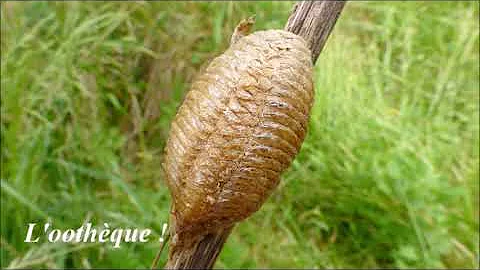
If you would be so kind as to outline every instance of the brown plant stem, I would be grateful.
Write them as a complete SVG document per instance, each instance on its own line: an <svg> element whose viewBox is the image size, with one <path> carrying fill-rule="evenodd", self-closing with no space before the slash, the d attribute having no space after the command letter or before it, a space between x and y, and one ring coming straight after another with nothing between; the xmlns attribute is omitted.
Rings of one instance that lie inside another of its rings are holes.
<svg viewBox="0 0 480 270"><path fill-rule="evenodd" d="M332 31L337 20L347 1L331 1L325 0L323 1L303 1L296 3L284 29L300 36L304 38L312 52L312 60L314 64L325 45L325 44L329 36Z"/></svg>
<svg viewBox="0 0 480 270"><path fill-rule="evenodd" d="M211 269L213 266L221 250L233 227L229 228L222 228L210 233L206 234L187 242L177 242L170 246L171 248L168 261L164 269ZM174 235L174 241L183 241L183 240L181 235Z"/></svg>

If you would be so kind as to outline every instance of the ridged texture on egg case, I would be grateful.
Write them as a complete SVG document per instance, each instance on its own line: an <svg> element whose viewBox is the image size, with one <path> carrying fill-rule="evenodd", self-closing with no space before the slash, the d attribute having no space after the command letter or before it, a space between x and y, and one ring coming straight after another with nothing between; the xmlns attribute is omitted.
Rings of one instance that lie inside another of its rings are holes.
<svg viewBox="0 0 480 270"><path fill-rule="evenodd" d="M173 213L176 230L189 231L207 231L215 228L228 227L257 211L278 183L280 175L291 163L300 148L305 136L309 115L313 100L312 66L311 53L303 39L295 34L281 30L257 31L242 38L232 45L221 55L213 60L205 70L194 81L172 124L167 144L164 165L167 180L173 199Z"/></svg>

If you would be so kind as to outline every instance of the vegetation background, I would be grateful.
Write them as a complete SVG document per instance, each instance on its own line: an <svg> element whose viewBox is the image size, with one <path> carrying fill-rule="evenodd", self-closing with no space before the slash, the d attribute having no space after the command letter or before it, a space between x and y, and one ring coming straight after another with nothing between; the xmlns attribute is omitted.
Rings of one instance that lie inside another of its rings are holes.
<svg viewBox="0 0 480 270"><path fill-rule="evenodd" d="M380 267L479 268L479 2L352 2L348 3L316 65L316 98L307 139L293 165L283 176L280 186L258 213L236 227L216 264L218 268L277 267L287 268ZM1 2L1 266L15 268L148 268L158 248L158 242L124 244L118 249L100 243L54 244L43 240L37 243L24 243L28 222L50 222L59 229L77 228L87 220L101 227L105 221L113 228L152 228L156 238L167 220L170 201L160 166L169 124L197 71L227 47L232 30L240 20L253 14L257 16L256 30L283 27L294 2L137 2Z"/></svg>

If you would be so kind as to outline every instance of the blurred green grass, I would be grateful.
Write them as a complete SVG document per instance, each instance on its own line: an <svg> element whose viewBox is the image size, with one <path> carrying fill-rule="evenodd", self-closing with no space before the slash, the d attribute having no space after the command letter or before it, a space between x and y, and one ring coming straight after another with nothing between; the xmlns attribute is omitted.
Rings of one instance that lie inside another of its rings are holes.
<svg viewBox="0 0 480 270"><path fill-rule="evenodd" d="M227 243L216 265L220 268L275 267L335 268L356 267L479 268L479 41L479 2L349 2L316 66L316 99L307 138L293 165L283 176L280 186L260 211L237 227ZM120 249L112 249L110 245L80 244L23 243L29 222L52 222L58 229L77 228L87 220L99 225L108 222L111 227L153 228L156 237L167 220L170 198L162 179L160 164L170 121L197 71L226 48L233 29L241 19L256 13L256 29L283 28L293 2L64 2L1 2L1 266L15 268L148 268L158 247L158 243L123 244Z"/></svg>

